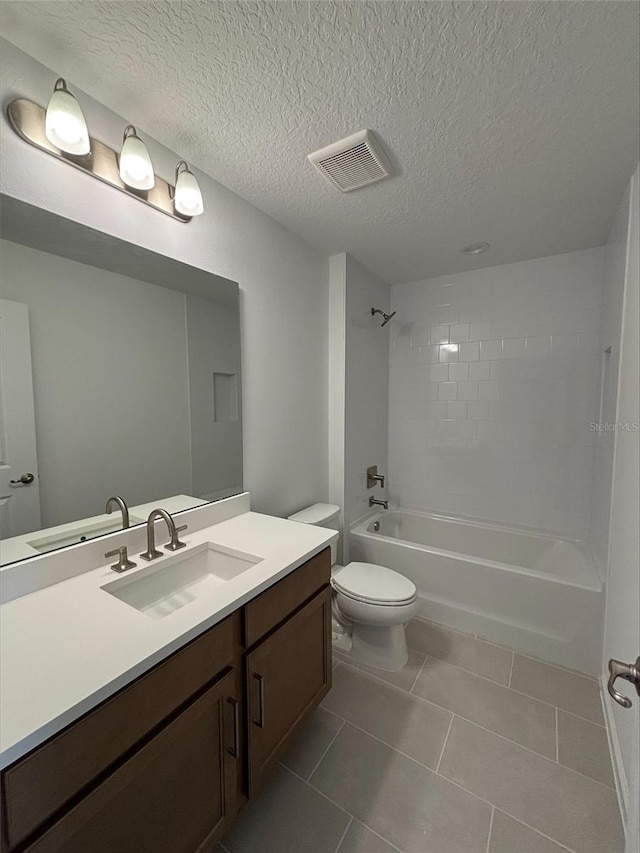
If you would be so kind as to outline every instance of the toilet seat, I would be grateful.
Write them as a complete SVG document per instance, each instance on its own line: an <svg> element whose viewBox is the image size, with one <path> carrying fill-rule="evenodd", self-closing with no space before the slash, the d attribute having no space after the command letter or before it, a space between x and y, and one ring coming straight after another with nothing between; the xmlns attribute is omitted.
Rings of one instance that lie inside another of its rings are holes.
<svg viewBox="0 0 640 853"><path fill-rule="evenodd" d="M382 606L411 605L417 599L417 590L412 581L400 574L386 567L375 564L356 562L351 562L332 577L331 583L335 591L355 601Z"/></svg>

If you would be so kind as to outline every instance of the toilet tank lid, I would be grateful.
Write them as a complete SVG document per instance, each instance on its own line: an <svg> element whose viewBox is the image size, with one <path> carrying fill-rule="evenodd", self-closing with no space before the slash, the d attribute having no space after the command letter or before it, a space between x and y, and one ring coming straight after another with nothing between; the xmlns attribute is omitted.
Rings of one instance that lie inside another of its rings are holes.
<svg viewBox="0 0 640 853"><path fill-rule="evenodd" d="M320 525L332 520L338 516L340 511L340 507L336 505L321 503L317 503L289 516L288 520L315 525Z"/></svg>

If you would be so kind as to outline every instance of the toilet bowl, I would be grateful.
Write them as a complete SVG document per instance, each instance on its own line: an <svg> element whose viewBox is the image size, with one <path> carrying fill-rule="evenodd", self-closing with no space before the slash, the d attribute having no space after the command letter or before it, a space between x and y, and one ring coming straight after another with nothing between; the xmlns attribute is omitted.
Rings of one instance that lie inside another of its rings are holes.
<svg viewBox="0 0 640 853"><path fill-rule="evenodd" d="M336 548L332 545L332 571L331 584L333 591L332 609L333 621L332 628L334 647L352 656L354 660L388 671L397 671L403 668L408 659L405 631L405 626L418 610L417 592L414 583L399 573L380 565L358 562L353 562L344 567L336 565ZM340 509L336 505L317 504L290 516L289 520L335 528Z"/></svg>

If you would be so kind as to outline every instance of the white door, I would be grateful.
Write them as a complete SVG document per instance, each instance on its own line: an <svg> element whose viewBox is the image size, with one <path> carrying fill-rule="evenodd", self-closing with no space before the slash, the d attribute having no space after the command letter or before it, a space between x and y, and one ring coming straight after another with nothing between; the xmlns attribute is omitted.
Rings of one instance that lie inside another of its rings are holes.
<svg viewBox="0 0 640 853"><path fill-rule="evenodd" d="M0 538L5 539L40 529L41 519L36 445L35 422L28 306L20 303L0 299Z"/></svg>
<svg viewBox="0 0 640 853"><path fill-rule="evenodd" d="M640 654L640 550L639 533L640 503L639 493L640 471L640 434L637 426L640 420L639 329L639 258L638 175L636 171L631 190L631 208L620 356L617 410L610 529L609 564L605 637L605 668L609 658L632 664ZM626 853L637 853L640 849L640 699L632 685L619 678L615 688L634 702L630 708L623 708L607 695L608 711L616 762L619 772L619 785L626 827Z"/></svg>

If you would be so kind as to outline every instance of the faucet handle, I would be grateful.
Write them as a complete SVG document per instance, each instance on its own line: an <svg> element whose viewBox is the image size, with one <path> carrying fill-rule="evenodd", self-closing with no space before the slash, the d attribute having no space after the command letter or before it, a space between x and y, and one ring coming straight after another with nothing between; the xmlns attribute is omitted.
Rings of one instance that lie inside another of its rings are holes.
<svg viewBox="0 0 640 853"><path fill-rule="evenodd" d="M185 547L187 543L179 540L178 535L179 533L188 529L188 527L186 524L173 529L175 530L172 532L171 541L164 546L167 550L171 551L175 551Z"/></svg>
<svg viewBox="0 0 640 853"><path fill-rule="evenodd" d="M111 569L119 573L121 573L136 566L136 563L130 560L127 553L127 546L125 545L104 553L106 558L118 556L118 561L114 564L110 566Z"/></svg>

